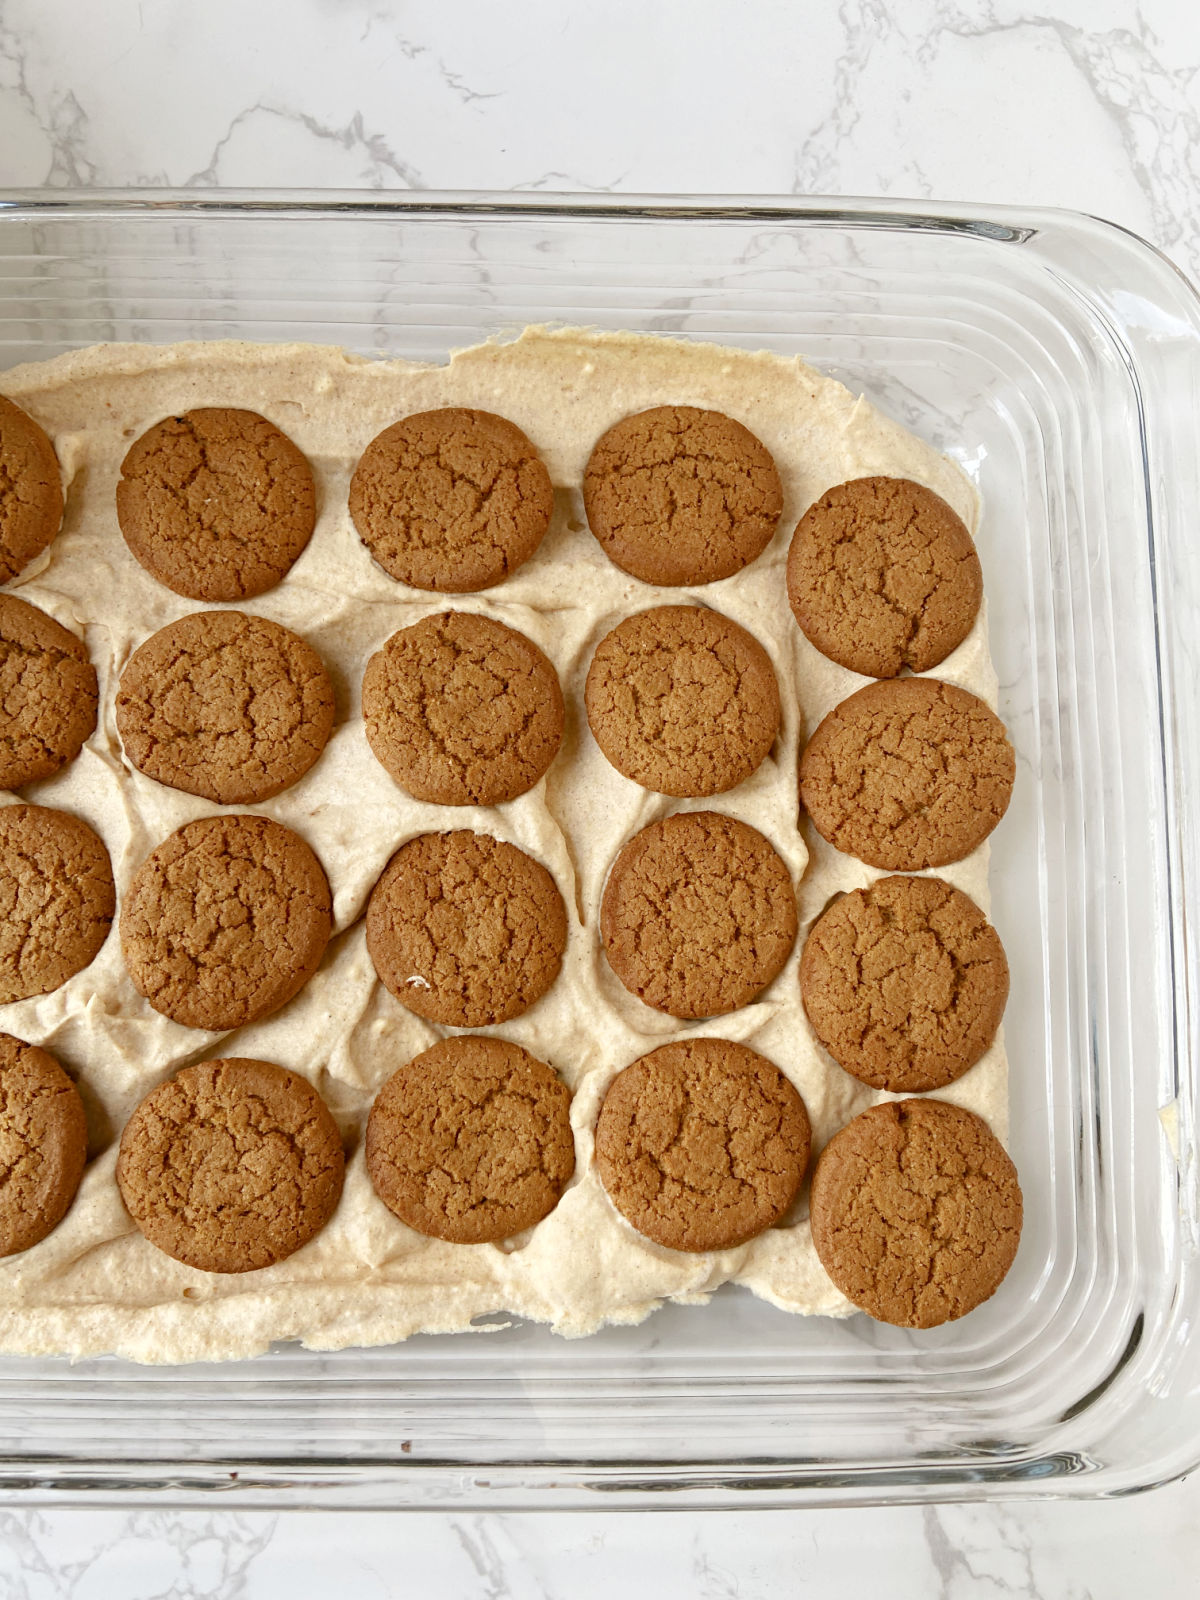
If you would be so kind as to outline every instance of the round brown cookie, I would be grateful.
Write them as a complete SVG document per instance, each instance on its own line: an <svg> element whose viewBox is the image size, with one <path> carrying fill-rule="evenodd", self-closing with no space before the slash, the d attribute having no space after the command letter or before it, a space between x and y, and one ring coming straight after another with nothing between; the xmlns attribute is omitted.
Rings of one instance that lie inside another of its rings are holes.
<svg viewBox="0 0 1200 1600"><path fill-rule="evenodd" d="M722 1039L702 1038L676 1041L657 1048L621 1071L610 1084L595 1128L595 1161L612 1203L641 1234L668 1248L695 1252L721 1250L742 1244L779 1221L796 1198L809 1159L810 1124L801 1096L773 1063L745 1046Z"/></svg>
<svg viewBox="0 0 1200 1600"><path fill-rule="evenodd" d="M820 834L832 845L874 866L891 871L911 871L948 864L966 856L986 838L1007 810L1015 774L1015 757L1002 723L983 701L957 686L926 678L905 678L868 685L836 706L820 724L799 759L800 799Z"/></svg>
<svg viewBox="0 0 1200 1600"><path fill-rule="evenodd" d="M625 844L612 865L601 906L601 935L610 965L624 987L647 1004L678 1018L693 1019L725 1013L746 1005L777 976L792 949L798 928L795 895L787 867L763 834L741 821L709 811L674 815L646 827Z"/></svg>
<svg viewBox="0 0 1200 1600"><path fill-rule="evenodd" d="M0 1033L0 1257L24 1251L47 1236L64 1217L75 1196L86 1162L87 1130L83 1106L77 1088L54 1058L45 1051Z"/></svg>
<svg viewBox="0 0 1200 1600"><path fill-rule="evenodd" d="M380 1198L399 1219L422 1234L459 1244L496 1243L536 1224L554 1208L574 1170L574 1146L570 1120L570 1092L552 1069L515 1044L486 1036L460 1036L441 1041L400 1068L382 1087L369 1114L365 1144L366 1169Z"/></svg>
<svg viewBox="0 0 1200 1600"><path fill-rule="evenodd" d="M20 804L0 808L0 1005L53 991L95 959L109 931L115 910L115 888L108 854L103 843L85 822L63 811Z"/></svg>
<svg viewBox="0 0 1200 1600"><path fill-rule="evenodd" d="M321 1231L335 1211L343 1187L344 1155L338 1127L319 1093L299 1074L261 1060L230 1058L190 1065L146 1096L135 1109L122 1134L115 1174L125 1206L148 1241L178 1261L207 1272L238 1273L267 1267L290 1256Z"/></svg>
<svg viewBox="0 0 1200 1600"><path fill-rule="evenodd" d="M390 576L421 589L457 593L486 589L497 584L533 555L547 530L553 508L553 491L547 469L529 439L516 425L490 412L448 407L410 416L385 429L364 451L352 478L348 505L357 531L376 561Z"/></svg>
<svg viewBox="0 0 1200 1600"><path fill-rule="evenodd" d="M42 428L16 404L0 395L0 583L7 583L17 576L29 562L51 543L61 524L64 505L59 466L53 447Z"/></svg>
<svg viewBox="0 0 1200 1600"><path fill-rule="evenodd" d="M853 671L878 678L894 678L904 667L921 673L938 664L966 638L974 623L982 597L982 574L975 547L967 528L948 504L929 489L906 479L868 476L831 488L807 511L794 532L787 563L787 594L797 622L815 647L832 660Z"/></svg>
<svg viewBox="0 0 1200 1600"><path fill-rule="evenodd" d="M133 654L123 672L116 701L116 722L129 760L143 772L162 783L221 804L254 804L272 797L296 782L316 761L331 734L334 716L334 692L321 658L302 638L279 624L236 611L194 613L160 629Z"/></svg>
<svg viewBox="0 0 1200 1600"><path fill-rule="evenodd" d="M754 772L771 748L780 727L780 700L776 678L768 654L751 634L721 614L698 606L665 606L627 618L604 637L596 649L586 680L585 701L590 728L605 756L619 772L647 788L676 797L707 797L735 787Z"/></svg>
<svg viewBox="0 0 1200 1600"><path fill-rule="evenodd" d="M804 1008L821 1042L844 1069L872 1087L894 1093L913 1093L944 1087L971 1068L992 1043L1004 1009L1009 987L1008 965L1000 939L973 900L941 879L891 876L837 898L815 923L805 944L799 969Z"/></svg>
<svg viewBox="0 0 1200 1600"><path fill-rule="evenodd" d="M208 601L229 602L258 595L279 583L308 543L315 523L316 506L313 473L305 456L278 428L255 412L212 406L163 419L144 433L126 453L116 496L118 520L129 550L151 575L178 594Z"/></svg>
<svg viewBox="0 0 1200 1600"><path fill-rule="evenodd" d="M1022 1197L1014 1165L985 1122L974 1113L940 1100L906 1100L878 1105L858 1115L832 1138L818 1160L811 1186L811 1228L817 1255L837 1287L856 1305L880 1321L925 1329L962 1316L991 1296L1005 1276L1016 1254L1022 1223Z"/></svg>
<svg viewBox="0 0 1200 1600"><path fill-rule="evenodd" d="M76 757L97 724L98 677L81 640L44 612L13 595L0 595L0 788L13 789L51 776Z"/></svg>
<svg viewBox="0 0 1200 1600"><path fill-rule="evenodd" d="M566 912L561 895L548 871L520 849L490 837L464 830L416 837L397 850L372 892L366 918L367 947L379 978L410 1011L431 1021L458 1028L484 1027L520 1016L549 989L558 974L567 938Z"/></svg>
<svg viewBox="0 0 1200 1600"><path fill-rule="evenodd" d="M510 800L532 788L547 770L561 743L564 723L564 701L554 668L537 646L519 632L485 616L450 611L431 616L392 635L369 662L363 679L362 704L368 741L375 756L400 786L419 800L443 804L493 805Z"/></svg>
<svg viewBox="0 0 1200 1600"><path fill-rule="evenodd" d="M646 583L673 586L703 584L732 575L754 560L767 546L775 532L783 506L780 476L766 447L743 425L719 412L687 406L661 406L627 417L608 430L594 447L584 475L584 508L590 529L615 565Z"/></svg>
<svg viewBox="0 0 1200 1600"><path fill-rule="evenodd" d="M332 929L331 895L325 872L305 840L283 825L255 814L203 818L181 827L151 853L132 878L122 909L119 931L126 964L135 985L157 1011L189 1027L228 1031L276 1011L298 992L317 969Z"/></svg>

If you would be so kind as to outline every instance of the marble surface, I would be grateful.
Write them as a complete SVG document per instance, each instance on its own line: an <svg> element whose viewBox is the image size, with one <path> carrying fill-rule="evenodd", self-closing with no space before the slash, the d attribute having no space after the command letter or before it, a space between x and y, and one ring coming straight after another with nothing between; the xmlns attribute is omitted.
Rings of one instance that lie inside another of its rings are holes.
<svg viewBox="0 0 1200 1600"><path fill-rule="evenodd" d="M1096 212L1141 231L1200 276L1200 9L1190 0L1061 0L1047 11L1014 0L842 0L840 7L801 7L792 0L526 1L517 7L439 0L103 0L0 0L0 185L157 185L837 193L1058 205ZM1200 1478L1121 1502L718 1515L394 1516L0 1509L0 1598L14 1600L219 1596L222 1600L322 1594L544 1597L676 1593L706 1597L879 1594L902 1597L1120 1597L1144 1588L1165 1596L1196 1594L1200 1561Z"/></svg>

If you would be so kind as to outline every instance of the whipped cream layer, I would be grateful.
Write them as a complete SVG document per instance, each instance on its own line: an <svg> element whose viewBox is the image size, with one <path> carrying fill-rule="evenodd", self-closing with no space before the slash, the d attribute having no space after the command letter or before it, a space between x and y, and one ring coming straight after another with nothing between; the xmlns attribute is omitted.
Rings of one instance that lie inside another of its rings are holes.
<svg viewBox="0 0 1200 1600"><path fill-rule="evenodd" d="M319 1350L394 1342L416 1332L466 1330L481 1315L507 1311L573 1336L643 1319L666 1300L699 1302L730 1281L793 1313L845 1315L852 1309L817 1261L807 1219L807 1188L784 1223L736 1250L690 1256L640 1237L613 1209L591 1164L593 1125L608 1082L627 1063L670 1038L704 1034L739 1040L772 1059L801 1091L814 1127L814 1154L852 1115L883 1098L840 1070L817 1042L801 1007L797 971L804 934L832 896L881 875L798 827L796 762L805 731L866 680L827 661L803 638L788 609L783 571L792 528L810 503L833 484L873 473L913 478L937 492L976 530L979 498L958 467L839 384L794 359L647 336L529 328L518 339L461 350L444 366L368 361L334 348L228 342L99 346L0 374L0 388L50 432L67 482L64 530L11 589L83 636L101 679L100 725L74 764L20 798L77 813L94 827L110 850L120 899L140 861L176 827L219 808L145 778L125 760L113 717L117 681L133 650L162 625L203 607L168 592L133 560L118 530L114 498L121 460L134 439L161 417L199 406L248 407L275 422L307 454L317 476L319 517L311 542L279 587L237 607L294 628L324 656L337 692L336 728L324 755L296 786L253 810L291 826L316 850L335 892L335 933L319 972L292 1003L265 1021L226 1035L193 1031L158 1015L132 986L114 930L94 963L53 994L0 1008L0 1029L50 1049L79 1083L88 1109L92 1156L73 1209L48 1240L0 1263L0 1350L31 1353L117 1354L160 1363L248 1357L285 1338ZM546 864L565 896L571 929L563 971L550 992L521 1018L492 1030L553 1065L572 1089L577 1170L557 1208L535 1228L503 1245L453 1246L411 1232L374 1195L362 1159L364 1125L375 1092L398 1066L448 1032L409 1014L377 981L365 947L363 915L371 888L394 851L414 834L467 827L512 842ZM342 1203L321 1235L280 1265L236 1276L209 1275L174 1262L143 1239L123 1207L114 1174L120 1130L139 1098L187 1063L223 1055L262 1057L304 1074L326 1098L344 1134L348 1163ZM635 831L672 810L717 809L760 828L789 865L798 889L801 935L785 968L757 1002L731 1015L689 1025L653 1011L627 993L608 969L597 935L601 890L614 855ZM562 751L535 790L499 808L442 807L410 800L375 761L365 740L358 699L365 662L394 631L447 606L494 616L530 636L556 664L568 706ZM770 653L782 689L783 729L769 758L742 786L710 800L680 802L647 792L612 769L589 734L582 686L595 644L622 617L678 601L711 606L744 625ZM439 597L397 584L371 561L346 511L350 476L363 447L399 416L448 404L493 410L519 424L543 454L557 493L552 526L536 555L501 586L478 595ZM660 589L628 577L609 562L584 525L580 481L594 441L621 416L664 402L712 407L743 421L771 450L783 480L784 514L768 551L735 577L694 589ZM1007 1071L1002 1040L942 1097L972 1108L1006 1137ZM933 673L997 703L983 611L967 641ZM987 846L940 874L987 907Z"/></svg>

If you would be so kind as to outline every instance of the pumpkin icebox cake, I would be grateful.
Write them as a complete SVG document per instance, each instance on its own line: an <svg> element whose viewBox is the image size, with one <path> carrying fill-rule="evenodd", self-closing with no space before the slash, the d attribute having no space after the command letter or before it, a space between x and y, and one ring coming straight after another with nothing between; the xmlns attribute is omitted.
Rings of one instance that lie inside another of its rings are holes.
<svg viewBox="0 0 1200 1600"><path fill-rule="evenodd" d="M995 711L973 487L955 465L836 383L792 359L646 336L532 328L430 366L365 360L328 347L234 343L99 346L0 374L0 785L0 1349L171 1362L247 1357L284 1338L318 1349L382 1344L508 1312L577 1336L739 1283L783 1310L929 1326L964 1314L998 1287L1018 1245L1022 1199L1006 1154L1005 953L987 919L988 835L1008 804L1014 756Z"/></svg>

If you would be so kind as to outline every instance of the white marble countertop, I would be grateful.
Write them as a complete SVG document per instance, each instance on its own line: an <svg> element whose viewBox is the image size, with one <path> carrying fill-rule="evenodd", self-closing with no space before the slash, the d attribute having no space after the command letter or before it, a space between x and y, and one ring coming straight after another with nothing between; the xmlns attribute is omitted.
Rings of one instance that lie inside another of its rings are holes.
<svg viewBox="0 0 1200 1600"><path fill-rule="evenodd" d="M492 188L648 192L860 194L1063 206L1098 213L1143 233L1200 276L1200 9L1187 0L1058 0L1051 11L1030 11L1013 0L845 0L837 10L781 0L528 0L516 7L471 0L104 0L0 0L0 186L133 185ZM288 1596L587 1597L685 1594L715 1600L788 1594L1061 1598L1200 1593L1200 1478L1120 1502L771 1513L496 1516L0 1510L0 1595L6 1600Z"/></svg>

